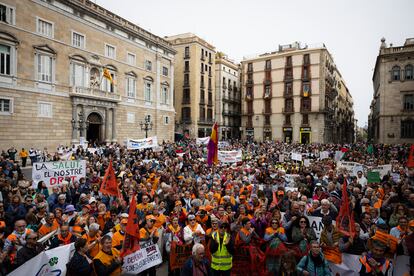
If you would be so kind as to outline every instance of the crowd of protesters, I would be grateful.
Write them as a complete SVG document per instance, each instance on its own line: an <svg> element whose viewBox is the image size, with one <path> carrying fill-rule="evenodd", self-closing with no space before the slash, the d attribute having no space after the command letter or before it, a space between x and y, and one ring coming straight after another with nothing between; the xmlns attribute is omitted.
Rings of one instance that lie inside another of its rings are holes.
<svg viewBox="0 0 414 276"><path fill-rule="evenodd" d="M2 249L0 256L0 276L9 273L38 254L46 245L49 249L75 242L75 253L67 266L69 275L120 275L123 260L120 256L125 236L131 197L136 196L141 241L151 241L158 243L166 263L173 243L194 245L191 256L181 269L168 269L169 275L230 275L238 248L252 245L265 255L265 271L270 275L332 275L323 253L326 248L336 248L341 252L360 256L360 275L386 275L392 271L393 255L414 256L414 170L406 168L411 145L379 145L289 144L273 142L255 143L232 141L223 150L243 149L243 161L235 164L206 165L206 146L196 144L193 139L176 143L163 143L161 151L155 152L151 149L131 151L117 144L97 146L91 151L78 147L60 147L53 153L11 149L3 151L0 157L0 245ZM87 160L86 177L72 183L68 178L61 185L50 188L42 181L27 181L21 169L29 156L32 164L39 161L56 161L68 152L72 160ZM378 181L368 181L365 170L355 174L337 166L335 151L347 151L341 159L369 166L392 164L391 171ZM343 231L335 224L343 202L343 184L345 183L355 226L355 232ZM115 197L102 194L100 184L111 159L121 196ZM324 228L319 239L310 224L309 216L321 217ZM289 156L291 152L300 153L309 163L291 160ZM378 238L380 233L392 236L397 241L395 245ZM45 245L36 241L56 230ZM141 275L155 275L158 268L152 267ZM320 153L329 151L329 158L320 159ZM414 260L410 261L412 273Z"/></svg>

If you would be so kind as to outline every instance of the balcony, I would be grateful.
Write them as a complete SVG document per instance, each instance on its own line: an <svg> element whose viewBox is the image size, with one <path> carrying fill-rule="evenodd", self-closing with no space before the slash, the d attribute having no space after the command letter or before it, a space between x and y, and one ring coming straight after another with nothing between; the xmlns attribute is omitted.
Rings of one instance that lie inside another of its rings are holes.
<svg viewBox="0 0 414 276"><path fill-rule="evenodd" d="M238 96L233 96L225 94L224 94L222 98L223 101L225 102L240 103L240 97Z"/></svg>
<svg viewBox="0 0 414 276"><path fill-rule="evenodd" d="M212 73L213 72L209 71L208 76L211 77L212 77Z"/></svg>
<svg viewBox="0 0 414 276"><path fill-rule="evenodd" d="M272 111L270 110L265 110L261 113L263 113L263 115L271 115L272 113Z"/></svg>
<svg viewBox="0 0 414 276"><path fill-rule="evenodd" d="M201 96L199 104L202 105L206 104L205 103L205 100L203 96L202 98Z"/></svg>
<svg viewBox="0 0 414 276"><path fill-rule="evenodd" d="M182 104L190 104L191 103L191 99L189 97L187 98L183 98L182 100Z"/></svg>
<svg viewBox="0 0 414 276"><path fill-rule="evenodd" d="M284 93L284 97L287 98L292 98L293 97L293 93L291 92L289 93Z"/></svg>
<svg viewBox="0 0 414 276"><path fill-rule="evenodd" d="M285 81L292 81L293 79L293 75L290 74L286 75L285 73L284 80Z"/></svg>
<svg viewBox="0 0 414 276"><path fill-rule="evenodd" d="M253 80L252 79L248 79L246 82L246 85L253 85Z"/></svg>
<svg viewBox="0 0 414 276"><path fill-rule="evenodd" d="M209 99L207 103L208 106L213 106L213 101Z"/></svg>
<svg viewBox="0 0 414 276"><path fill-rule="evenodd" d="M184 59L190 59L190 55L189 54L185 54L187 55L184 55Z"/></svg>
<svg viewBox="0 0 414 276"><path fill-rule="evenodd" d="M311 113L312 111L310 107L302 107L301 105L300 112L303 113Z"/></svg>
<svg viewBox="0 0 414 276"><path fill-rule="evenodd" d="M98 89L83 87L73 87L71 92L70 94L71 96L75 96L89 98L94 99L105 100L113 102L120 102L121 100L121 95L111 92L109 92Z"/></svg>
<svg viewBox="0 0 414 276"><path fill-rule="evenodd" d="M190 83L188 82L184 82L183 87L185 88L189 88L190 87Z"/></svg>
<svg viewBox="0 0 414 276"><path fill-rule="evenodd" d="M283 108L282 109L282 113L289 114L294 113L294 108L292 107L285 107Z"/></svg>
<svg viewBox="0 0 414 276"><path fill-rule="evenodd" d="M205 61L205 57L203 53L201 56L201 61Z"/></svg>
<svg viewBox="0 0 414 276"><path fill-rule="evenodd" d="M210 125L214 123L214 120L211 118L200 118L197 122L199 123L197 124Z"/></svg>
<svg viewBox="0 0 414 276"><path fill-rule="evenodd" d="M211 66L212 62L212 59L210 57L208 62Z"/></svg>

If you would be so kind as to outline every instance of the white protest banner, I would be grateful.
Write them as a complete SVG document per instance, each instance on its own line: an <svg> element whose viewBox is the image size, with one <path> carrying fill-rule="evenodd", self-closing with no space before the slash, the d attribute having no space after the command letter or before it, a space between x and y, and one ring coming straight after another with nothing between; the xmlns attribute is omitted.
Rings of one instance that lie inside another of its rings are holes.
<svg viewBox="0 0 414 276"><path fill-rule="evenodd" d="M218 151L218 160L223 163L234 163L241 162L242 160L242 150L239 150L235 151Z"/></svg>
<svg viewBox="0 0 414 276"><path fill-rule="evenodd" d="M97 152L97 148L87 148L87 151L92 154L95 154Z"/></svg>
<svg viewBox="0 0 414 276"><path fill-rule="evenodd" d="M130 150L144 149L148 148L152 148L158 146L157 137L158 136L153 136L155 137L150 137L143 139L135 139L137 140L131 139L127 139L127 149Z"/></svg>
<svg viewBox="0 0 414 276"><path fill-rule="evenodd" d="M279 162L284 162L284 158L285 158L284 154L280 154L279 157Z"/></svg>
<svg viewBox="0 0 414 276"><path fill-rule="evenodd" d="M337 167L340 168L345 168L351 175L352 176L356 176L358 171L360 170L364 172L366 168L365 166L359 163L353 162L343 162L339 161L338 163L337 161Z"/></svg>
<svg viewBox="0 0 414 276"><path fill-rule="evenodd" d="M291 153L291 159L294 160L298 161L302 161L302 155L299 153Z"/></svg>
<svg viewBox="0 0 414 276"><path fill-rule="evenodd" d="M156 146L154 147L153 148L153 152L162 152L163 151L163 147L161 146Z"/></svg>
<svg viewBox="0 0 414 276"><path fill-rule="evenodd" d="M72 183L75 181L79 181L80 178L85 177L86 173L86 160L73 160L71 161L42 162L35 163L32 169L32 173L33 185L37 186L39 181L44 181L48 187L50 187L61 184L67 177L70 178Z"/></svg>
<svg viewBox="0 0 414 276"><path fill-rule="evenodd" d="M196 144L199 145L207 145L209 141L210 137L203 137L201 138L196 138Z"/></svg>
<svg viewBox="0 0 414 276"><path fill-rule="evenodd" d="M286 182L289 183L293 183L295 182L295 178L299 177L299 175L297 174L285 174L284 177Z"/></svg>
<svg viewBox="0 0 414 276"><path fill-rule="evenodd" d="M230 144L226 141L219 141L218 144L218 148L222 148L230 146Z"/></svg>
<svg viewBox="0 0 414 276"><path fill-rule="evenodd" d="M309 167L310 165L310 159L304 159L304 165L305 167Z"/></svg>
<svg viewBox="0 0 414 276"><path fill-rule="evenodd" d="M392 165L390 164L386 164L388 165L380 165L373 167L369 167L368 170L374 172L379 172L381 178L382 178L390 172L391 172L392 168Z"/></svg>
<svg viewBox="0 0 414 276"><path fill-rule="evenodd" d="M311 216L307 216L309 220L310 226L315 232L318 239L320 238L321 233L323 229L322 217Z"/></svg>
<svg viewBox="0 0 414 276"><path fill-rule="evenodd" d="M324 151L320 153L320 160L322 160L328 158L329 158L329 152L328 151Z"/></svg>
<svg viewBox="0 0 414 276"><path fill-rule="evenodd" d="M140 250L133 253L124 257L123 260L124 260L122 268L122 275L136 275L145 270L152 267L162 263L162 258L157 244L148 243L146 244L142 244Z"/></svg>
<svg viewBox="0 0 414 276"><path fill-rule="evenodd" d="M11 276L32 275L51 276L62 275L66 275L66 265L69 261L74 251L74 243L68 245L60 246L56 248L42 252L35 257L26 262L8 275Z"/></svg>

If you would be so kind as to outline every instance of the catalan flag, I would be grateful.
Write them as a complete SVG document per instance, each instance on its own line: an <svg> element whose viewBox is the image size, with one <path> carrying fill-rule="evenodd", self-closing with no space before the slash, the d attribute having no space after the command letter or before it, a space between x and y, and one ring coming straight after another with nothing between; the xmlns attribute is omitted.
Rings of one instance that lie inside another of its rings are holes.
<svg viewBox="0 0 414 276"><path fill-rule="evenodd" d="M103 73L103 77L104 77L109 80L113 85L114 81L110 72L107 68L104 68Z"/></svg>
<svg viewBox="0 0 414 276"><path fill-rule="evenodd" d="M217 164L218 164L218 126L216 122L213 126L213 127L209 142L207 146L208 152L207 157L207 161L208 165Z"/></svg>

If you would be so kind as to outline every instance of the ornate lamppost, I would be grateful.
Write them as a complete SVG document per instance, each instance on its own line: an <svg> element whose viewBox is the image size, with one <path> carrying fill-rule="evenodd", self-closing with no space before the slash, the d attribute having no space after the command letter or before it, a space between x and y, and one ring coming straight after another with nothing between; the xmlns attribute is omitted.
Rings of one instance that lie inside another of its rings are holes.
<svg viewBox="0 0 414 276"><path fill-rule="evenodd" d="M150 120L150 117L148 116L146 116L143 123L141 120L140 124L141 130L145 131L145 138L148 138L148 131L152 130L153 124Z"/></svg>

